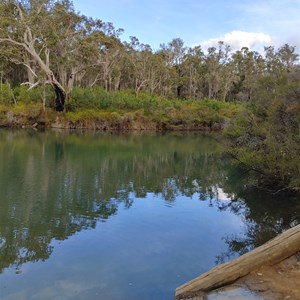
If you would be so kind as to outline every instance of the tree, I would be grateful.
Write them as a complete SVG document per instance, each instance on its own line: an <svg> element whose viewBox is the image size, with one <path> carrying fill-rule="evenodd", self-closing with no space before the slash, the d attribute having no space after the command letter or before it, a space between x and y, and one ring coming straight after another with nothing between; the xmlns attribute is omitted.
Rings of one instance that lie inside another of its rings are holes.
<svg viewBox="0 0 300 300"><path fill-rule="evenodd" d="M299 87L300 71L299 67L296 62L297 55L289 64L285 63L291 59L283 60L281 59L283 48L279 48L277 51L272 47L266 47L266 52L263 71L255 84L255 89L250 101L241 115L236 119L235 124L227 131L232 138L230 151L234 155L244 168L248 170L253 176L254 184L271 190L275 193L285 190L296 191L300 191L300 162L299 158L300 146L300 121L299 117L300 105L300 91Z"/></svg>
<svg viewBox="0 0 300 300"><path fill-rule="evenodd" d="M105 35L103 31L104 24L102 21L90 19L75 13L72 2L68 0L55 1L51 0L35 0L15 1L2 1L0 5L0 43L9 46L13 55L8 54L7 57L14 63L21 64L27 68L29 84L34 85L34 78L39 79L45 77L47 81L53 88L56 94L55 107L57 111L63 111L67 95L72 89L75 81L78 74L83 73L85 69L92 66L97 60L99 52L99 46Z"/></svg>
<svg viewBox="0 0 300 300"><path fill-rule="evenodd" d="M199 98L203 97L203 92L202 88L203 82L203 70L204 54L201 49L201 46L196 46L196 47L188 49L187 53L184 60L182 64L182 68L186 79L185 93L187 98Z"/></svg>
<svg viewBox="0 0 300 300"><path fill-rule="evenodd" d="M254 51L250 51L247 47L243 47L242 49L235 52L232 56L232 62L234 66L236 75L237 76L236 80L233 84L231 91L231 96L234 100L243 101L252 101L256 91L258 82L264 72L264 62L263 58L259 53Z"/></svg>
<svg viewBox="0 0 300 300"><path fill-rule="evenodd" d="M171 70L175 91L177 97L181 99L182 93L182 89L184 85L184 81L185 81L181 66L184 60L187 49L188 48L184 47L184 43L182 39L178 38L175 38L170 42L167 45L163 44L160 47L162 52L164 53L166 64Z"/></svg>
<svg viewBox="0 0 300 300"><path fill-rule="evenodd" d="M150 76L149 71L151 67L150 65L152 54L153 56L152 51L150 46L148 45L140 44L138 40L136 38L132 38L131 47L131 57L132 67L133 65L132 73L134 80L134 90L137 97L142 89L146 89L149 84L150 80Z"/></svg>
<svg viewBox="0 0 300 300"><path fill-rule="evenodd" d="M51 9L55 4L48 0L40 0L32 1L2 1L0 8L0 17L1 21L0 28L0 43L5 43L16 49L25 51L45 75L50 85L53 87L56 94L56 98L55 107L57 111L63 111L66 97L66 92L63 86L57 79L53 71L50 67L50 51L47 39L47 28L46 28L40 24L46 25L50 23L50 13ZM21 63L27 67L32 73L38 76L25 58Z"/></svg>
<svg viewBox="0 0 300 300"><path fill-rule="evenodd" d="M208 53L205 62L206 72L205 76L206 80L208 98L213 99L218 99L222 101L225 101L227 95L235 79L235 76L233 66L230 55L230 46L225 44L221 40L218 44L218 50L216 47L212 47L208 48Z"/></svg>

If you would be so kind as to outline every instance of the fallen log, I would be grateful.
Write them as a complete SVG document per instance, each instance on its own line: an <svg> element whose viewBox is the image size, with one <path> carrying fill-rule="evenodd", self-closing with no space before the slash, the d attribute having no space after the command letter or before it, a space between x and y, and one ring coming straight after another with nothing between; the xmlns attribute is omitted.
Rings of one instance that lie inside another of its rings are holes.
<svg viewBox="0 0 300 300"><path fill-rule="evenodd" d="M297 225L281 234L263 245L247 253L236 259L218 266L181 286L176 289L175 294L175 299L189 299L184 296L196 292L207 292L231 283L255 270L260 268L262 266L273 265L295 254L300 251L300 225Z"/></svg>

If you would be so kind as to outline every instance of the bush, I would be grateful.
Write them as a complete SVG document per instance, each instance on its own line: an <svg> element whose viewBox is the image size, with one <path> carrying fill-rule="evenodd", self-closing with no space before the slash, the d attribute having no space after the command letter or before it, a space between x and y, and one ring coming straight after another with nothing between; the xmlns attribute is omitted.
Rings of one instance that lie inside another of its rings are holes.
<svg viewBox="0 0 300 300"><path fill-rule="evenodd" d="M45 86L37 86L31 89L28 89L28 86L22 85L14 89L14 93L16 98L16 101L19 102L26 104L33 103L42 103L45 95L46 105L51 106L52 102L55 97L54 93L52 89L49 85Z"/></svg>
<svg viewBox="0 0 300 300"><path fill-rule="evenodd" d="M283 98L271 101L267 103L261 101L255 104L249 104L236 120L234 124L225 131L230 140L229 150L241 165L245 167L253 176L256 180L256 185L267 187L275 191L287 188L294 190L300 190L300 117L299 119L300 105L298 99L287 98Z"/></svg>
<svg viewBox="0 0 300 300"><path fill-rule="evenodd" d="M9 105L13 104L13 92L9 84L4 84L0 82L0 104L7 105Z"/></svg>
<svg viewBox="0 0 300 300"><path fill-rule="evenodd" d="M69 111L73 111L77 109L100 109L109 108L111 105L111 97L108 92L107 92L101 88L74 88L71 93L69 97L69 99L66 105L66 109Z"/></svg>
<svg viewBox="0 0 300 300"><path fill-rule="evenodd" d="M112 122L121 120L121 116L116 112L109 112L96 110L90 109L86 109L88 110L79 110L75 112L67 112L65 116L66 120L73 122L84 121L84 122L91 121L103 120Z"/></svg>
<svg viewBox="0 0 300 300"><path fill-rule="evenodd" d="M150 111L154 109L169 106L173 106L177 104L178 107L179 100L168 100L153 96L147 93L140 93L138 97L135 96L134 91L130 90L118 91L107 92L101 88L75 88L71 93L67 105L67 111L73 111L77 109L94 109L117 110L125 110L130 111L134 110L143 109L146 111Z"/></svg>
<svg viewBox="0 0 300 300"><path fill-rule="evenodd" d="M67 104L67 111L74 114L68 114L67 119L74 121L93 119L98 118L94 115L105 112L116 112L122 115L139 111L142 118L162 124L178 125L193 128L191 127L201 125L209 127L216 123L220 124L234 117L240 109L240 105L233 103L225 103L210 99L198 100L188 100L184 101L179 99L164 99L157 96L153 96L148 93L140 93L137 98L133 90L129 90L108 92L100 88L89 88L85 89L81 88L75 88L71 94Z"/></svg>

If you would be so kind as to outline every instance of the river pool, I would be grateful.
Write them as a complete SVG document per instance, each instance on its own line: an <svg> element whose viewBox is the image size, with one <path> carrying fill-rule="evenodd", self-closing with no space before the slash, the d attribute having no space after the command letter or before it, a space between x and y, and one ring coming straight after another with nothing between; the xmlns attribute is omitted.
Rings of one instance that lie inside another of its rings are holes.
<svg viewBox="0 0 300 300"><path fill-rule="evenodd" d="M196 133L112 133L20 130L22 131L0 130L0 299L5 300L46 299L169 300L173 299L175 288L218 264L238 256L260 245L282 231L300 223L300 199L276 197L253 190L245 192L248 176L231 165L223 152L222 144L213 136Z"/></svg>

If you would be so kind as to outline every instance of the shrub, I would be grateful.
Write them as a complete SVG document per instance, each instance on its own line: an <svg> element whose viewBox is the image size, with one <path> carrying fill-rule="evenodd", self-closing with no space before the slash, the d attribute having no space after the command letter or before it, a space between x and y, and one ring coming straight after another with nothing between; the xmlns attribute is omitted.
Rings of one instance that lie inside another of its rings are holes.
<svg viewBox="0 0 300 300"><path fill-rule="evenodd" d="M31 89L28 88L28 86L22 85L14 89L14 92L17 102L26 103L24 104L33 103L42 103L45 96L46 104L50 107L52 103L55 96L53 91L51 87L49 85L45 86L37 86Z"/></svg>
<svg viewBox="0 0 300 300"><path fill-rule="evenodd" d="M249 171L257 181L257 185L267 187L275 191L287 188L300 191L300 161L299 157L300 149L300 124L299 115L300 107L298 99L286 98L282 98L276 100L270 101L267 106L263 100L255 104L249 104L236 120L234 124L227 129L225 133L230 139L229 151L237 158L237 161Z"/></svg>
<svg viewBox="0 0 300 300"><path fill-rule="evenodd" d="M13 104L13 92L9 84L4 84L0 82L0 104L7 105Z"/></svg>
<svg viewBox="0 0 300 300"><path fill-rule="evenodd" d="M69 97L69 99L66 105L66 109L70 111L73 111L77 109L100 109L109 108L111 105L111 97L108 92L107 92L101 88L74 88L71 93Z"/></svg>

